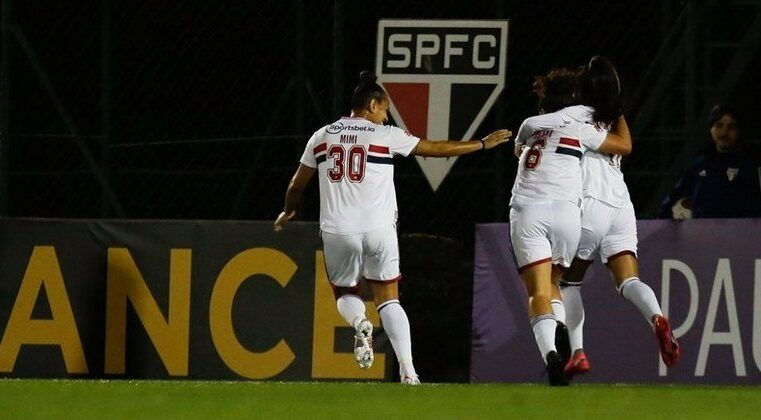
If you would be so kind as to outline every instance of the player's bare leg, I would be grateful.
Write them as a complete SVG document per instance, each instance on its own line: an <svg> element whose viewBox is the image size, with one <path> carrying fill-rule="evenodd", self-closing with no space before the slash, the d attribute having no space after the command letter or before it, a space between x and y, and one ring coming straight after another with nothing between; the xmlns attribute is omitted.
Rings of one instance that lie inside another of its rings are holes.
<svg viewBox="0 0 761 420"><path fill-rule="evenodd" d="M639 276L639 269L637 260L632 252L624 251L608 258L607 266L613 277L617 287L621 286L622 282L626 279Z"/></svg>
<svg viewBox="0 0 761 420"><path fill-rule="evenodd" d="M526 288L528 296L529 317L534 318L538 316L549 315L553 314L550 302L552 291L551 275L552 265L549 261L527 267L519 274Z"/></svg>
<svg viewBox="0 0 761 420"><path fill-rule="evenodd" d="M572 354L565 366L565 371L569 378L579 374L583 374L590 370L590 366L583 348L583 328L585 315L581 293L582 282L586 272L592 261L575 258L572 263L570 268L563 274L561 281L561 292L566 312L566 322Z"/></svg>
<svg viewBox="0 0 761 420"><path fill-rule="evenodd" d="M563 370L563 366L555 346L555 335L557 324L550 301L552 294L552 265L550 261L528 266L522 270L520 276L526 288L528 296L529 316L533 332L542 357L546 364L551 385L569 385Z"/></svg>
<svg viewBox="0 0 761 420"><path fill-rule="evenodd" d="M387 335L394 349L400 369L400 378L402 383L406 384L415 385L420 383L412 361L411 337L409 321L406 313L399 302L398 283L394 281L388 282L371 281L375 304Z"/></svg>

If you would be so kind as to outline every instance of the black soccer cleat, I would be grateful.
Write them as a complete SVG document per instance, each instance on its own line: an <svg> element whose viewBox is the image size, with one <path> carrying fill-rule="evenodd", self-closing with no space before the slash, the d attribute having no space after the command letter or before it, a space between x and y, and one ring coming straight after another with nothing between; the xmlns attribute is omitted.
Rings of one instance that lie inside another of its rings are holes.
<svg viewBox="0 0 761 420"><path fill-rule="evenodd" d="M564 367L567 364L571 357L572 352L569 337L569 333L566 325L558 320L555 335L555 347Z"/></svg>
<svg viewBox="0 0 761 420"><path fill-rule="evenodd" d="M557 352L551 350L546 357L546 367L550 385L553 386L569 386L569 381L564 371L564 365Z"/></svg>

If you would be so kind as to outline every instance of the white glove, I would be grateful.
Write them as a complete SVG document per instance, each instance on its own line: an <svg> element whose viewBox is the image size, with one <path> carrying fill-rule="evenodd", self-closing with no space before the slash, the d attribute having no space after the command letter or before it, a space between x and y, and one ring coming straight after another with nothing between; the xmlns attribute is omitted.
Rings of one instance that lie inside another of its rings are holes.
<svg viewBox="0 0 761 420"><path fill-rule="evenodd" d="M675 203L672 207L672 213L673 219L681 220L692 219L692 211L690 207L685 206L685 200L689 200L686 198L682 198Z"/></svg>

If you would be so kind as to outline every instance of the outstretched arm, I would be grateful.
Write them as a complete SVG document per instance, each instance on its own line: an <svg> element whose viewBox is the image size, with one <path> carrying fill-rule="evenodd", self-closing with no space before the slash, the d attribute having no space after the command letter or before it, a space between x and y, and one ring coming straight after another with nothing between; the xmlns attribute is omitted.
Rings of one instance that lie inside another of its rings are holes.
<svg viewBox="0 0 761 420"><path fill-rule="evenodd" d="M278 216L273 225L273 229L277 232L281 230L286 223L295 216L297 207L301 200L305 189L311 179L316 172L316 168L312 168L301 163L290 182L286 192L284 210Z"/></svg>
<svg viewBox="0 0 761 420"><path fill-rule="evenodd" d="M490 149L508 141L513 132L504 129L492 132L487 136L480 140L462 141L434 141L421 139L411 154L427 157L450 157L462 155L475 152L484 149Z"/></svg>

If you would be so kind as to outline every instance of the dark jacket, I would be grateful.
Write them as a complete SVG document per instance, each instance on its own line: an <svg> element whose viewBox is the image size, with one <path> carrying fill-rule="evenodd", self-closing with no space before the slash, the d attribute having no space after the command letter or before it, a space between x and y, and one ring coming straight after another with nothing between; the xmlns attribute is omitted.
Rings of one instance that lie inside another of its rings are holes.
<svg viewBox="0 0 761 420"><path fill-rule="evenodd" d="M671 207L681 198L687 197L691 199L693 218L738 218L761 217L761 170L759 162L741 150L721 154L712 147L711 150L698 153L687 171L679 181L674 189L661 205L659 216L665 218L672 218Z"/></svg>

